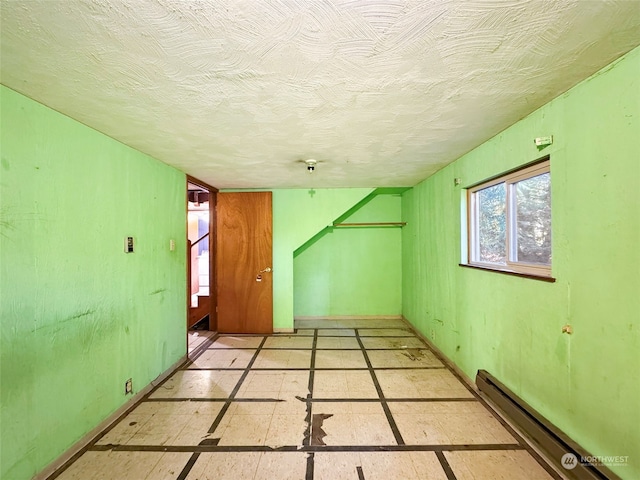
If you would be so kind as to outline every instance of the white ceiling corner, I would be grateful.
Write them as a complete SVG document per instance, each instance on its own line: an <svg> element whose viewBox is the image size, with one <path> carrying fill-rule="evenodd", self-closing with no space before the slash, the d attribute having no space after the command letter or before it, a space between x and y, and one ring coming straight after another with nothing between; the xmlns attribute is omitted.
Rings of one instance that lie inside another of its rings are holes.
<svg viewBox="0 0 640 480"><path fill-rule="evenodd" d="M198 1L170 0L3 0L1 4L1 81L5 85L160 160L220 188L279 188L411 186L444 166L640 44L640 1L564 0L237 0ZM301 159L318 159L317 171L309 176Z"/></svg>

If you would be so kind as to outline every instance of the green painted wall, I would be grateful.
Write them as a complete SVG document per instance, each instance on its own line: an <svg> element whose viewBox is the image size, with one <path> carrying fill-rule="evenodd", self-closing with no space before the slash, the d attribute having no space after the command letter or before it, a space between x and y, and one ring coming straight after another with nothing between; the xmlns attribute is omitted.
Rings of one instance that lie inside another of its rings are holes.
<svg viewBox="0 0 640 480"><path fill-rule="evenodd" d="M488 370L594 455L629 455L629 465L611 468L627 480L640 477L640 248L640 47L469 153L403 195L403 219L409 223L403 230L403 314L473 379L478 368ZM461 210L463 190L452 182L459 177L464 187L547 154L551 154L553 234L553 284L458 267L461 257ZM553 134L554 144L539 152L532 143L535 137ZM561 334L561 327L568 322L574 327L574 335Z"/></svg>
<svg viewBox="0 0 640 480"><path fill-rule="evenodd" d="M347 188L343 189L273 189L273 243L274 329L293 329L294 307L294 251L374 190L366 188Z"/></svg>
<svg viewBox="0 0 640 480"><path fill-rule="evenodd" d="M1 478L9 480L29 479L129 399L124 394L125 379L133 377L134 392L142 388L177 361L186 352L186 259L185 175L5 87L0 87L1 113L0 221L1 363ZM124 254L124 236L135 236L136 253ZM169 251L169 239L176 239L177 251Z"/></svg>
<svg viewBox="0 0 640 480"><path fill-rule="evenodd" d="M294 256L294 312L296 316L384 315L401 315L401 228L359 227L354 228L329 228L326 234ZM399 222L401 217L401 195L376 195L357 211L341 220L348 223L369 222Z"/></svg>

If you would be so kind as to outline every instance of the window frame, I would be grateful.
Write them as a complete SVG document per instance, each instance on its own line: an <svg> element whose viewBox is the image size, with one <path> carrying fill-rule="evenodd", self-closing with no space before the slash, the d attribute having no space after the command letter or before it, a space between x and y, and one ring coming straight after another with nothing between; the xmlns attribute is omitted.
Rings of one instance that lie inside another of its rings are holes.
<svg viewBox="0 0 640 480"><path fill-rule="evenodd" d="M512 260L517 255L514 239L517 235L515 217L515 185L519 182L547 173L551 174L550 157L546 156L531 163L466 188L467 244L467 263L463 265L492 271L520 275L532 278L552 279L552 259L550 265L542 265ZM479 261L479 244L477 240L478 230L477 224L478 216L478 205L475 194L481 190L504 183L506 192L505 205L505 236L506 260L505 264L501 264Z"/></svg>

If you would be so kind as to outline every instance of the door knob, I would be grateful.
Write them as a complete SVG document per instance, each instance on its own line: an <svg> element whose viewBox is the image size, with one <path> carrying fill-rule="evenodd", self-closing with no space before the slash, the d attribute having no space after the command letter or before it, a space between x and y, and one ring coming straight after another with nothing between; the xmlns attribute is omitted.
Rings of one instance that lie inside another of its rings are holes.
<svg viewBox="0 0 640 480"><path fill-rule="evenodd" d="M262 270L259 272L258 273L256 277L256 282L261 282L262 280L262 273L269 273L273 271L271 267L266 267L266 268Z"/></svg>

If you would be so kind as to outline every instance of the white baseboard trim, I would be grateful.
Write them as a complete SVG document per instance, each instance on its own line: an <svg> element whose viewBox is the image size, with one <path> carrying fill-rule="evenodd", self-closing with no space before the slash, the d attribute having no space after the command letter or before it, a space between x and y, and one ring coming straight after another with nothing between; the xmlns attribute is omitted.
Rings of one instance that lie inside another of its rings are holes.
<svg viewBox="0 0 640 480"><path fill-rule="evenodd" d="M95 439L100 433L118 420L130 409L157 385L167 378L170 375L188 359L187 355L184 355L168 369L151 382L141 390L136 393L125 403L79 440L60 456L32 478L32 480L44 480L54 473L69 461L73 457L81 451Z"/></svg>
<svg viewBox="0 0 640 480"><path fill-rule="evenodd" d="M430 340L424 335L402 315L403 320L411 330L429 346L449 367L451 367L462 380L475 391L479 393L478 387L472 379L468 377L466 373L462 370Z"/></svg>
<svg viewBox="0 0 640 480"><path fill-rule="evenodd" d="M390 319L392 320L403 319L403 315L339 315L335 316L298 316L294 317L294 321L301 320L379 320Z"/></svg>

